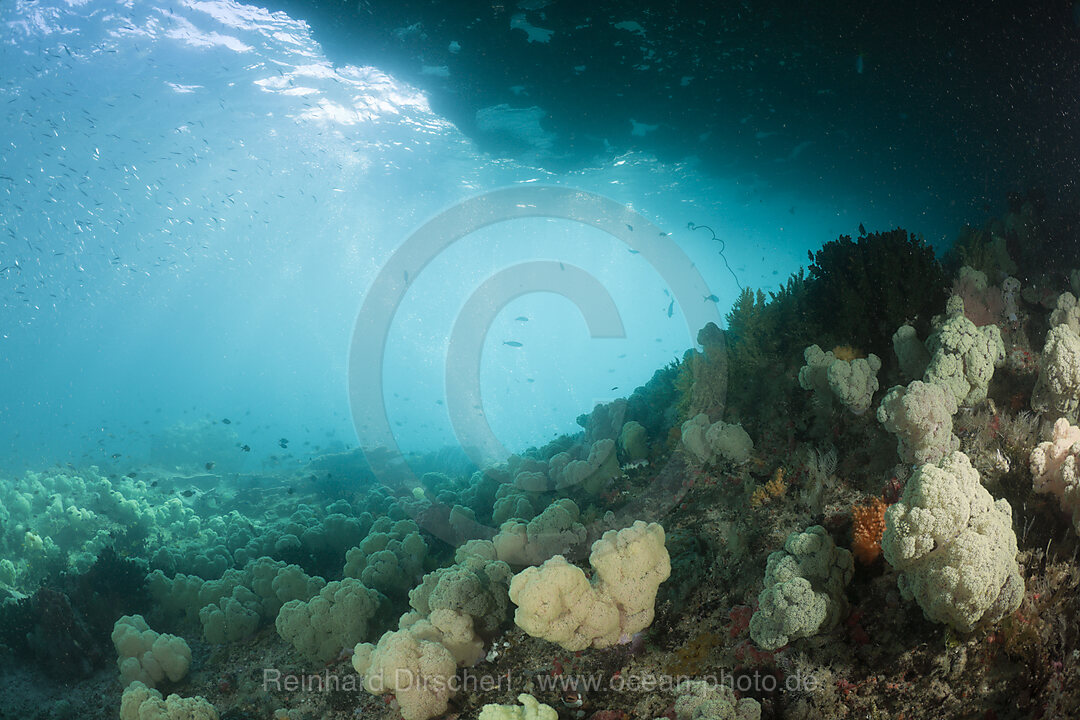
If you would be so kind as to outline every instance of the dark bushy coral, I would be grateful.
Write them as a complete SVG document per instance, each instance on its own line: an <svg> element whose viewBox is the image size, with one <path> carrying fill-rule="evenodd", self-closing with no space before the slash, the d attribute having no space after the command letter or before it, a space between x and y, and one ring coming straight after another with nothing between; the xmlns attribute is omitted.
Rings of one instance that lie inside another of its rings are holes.
<svg viewBox="0 0 1080 720"><path fill-rule="evenodd" d="M0 605L0 644L7 645L18 657L30 660L54 677L87 676L96 668L102 666L110 654L110 633L117 618L125 614L146 612L149 602L146 587L146 566L144 562L118 556L109 546L101 554L93 566L84 573L63 575L38 589L33 595Z"/></svg>
<svg viewBox="0 0 1080 720"><path fill-rule="evenodd" d="M727 420L741 420L757 414L758 408L780 409L789 386L781 378L793 373L801 363L803 348L816 341L817 328L809 308L806 278L801 270L788 278L786 284L768 295L761 291L744 290L726 317L730 382Z"/></svg>
<svg viewBox="0 0 1080 720"><path fill-rule="evenodd" d="M923 338L927 334L932 316L942 311L945 305L947 284L942 267L931 248L924 240L900 228L889 232L864 234L854 241L847 235L827 243L817 253L810 253L808 291L809 307L815 321L832 336L828 339L835 344L851 344L883 357L891 357L891 337L898 327L906 323L912 324Z"/></svg>

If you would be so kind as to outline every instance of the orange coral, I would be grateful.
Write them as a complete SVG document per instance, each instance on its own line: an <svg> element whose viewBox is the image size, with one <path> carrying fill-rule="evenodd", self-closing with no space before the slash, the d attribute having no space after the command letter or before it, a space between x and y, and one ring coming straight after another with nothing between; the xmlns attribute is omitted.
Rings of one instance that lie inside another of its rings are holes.
<svg viewBox="0 0 1080 720"><path fill-rule="evenodd" d="M864 565L872 564L881 554L881 541L885 526L885 512L888 505L878 498L874 498L867 503L852 507L853 525L852 554Z"/></svg>
<svg viewBox="0 0 1080 720"><path fill-rule="evenodd" d="M763 485L755 488L751 496L750 501L751 507L756 508L769 501L782 495L786 492L787 486L784 480L785 471L783 467L779 467L772 478Z"/></svg>

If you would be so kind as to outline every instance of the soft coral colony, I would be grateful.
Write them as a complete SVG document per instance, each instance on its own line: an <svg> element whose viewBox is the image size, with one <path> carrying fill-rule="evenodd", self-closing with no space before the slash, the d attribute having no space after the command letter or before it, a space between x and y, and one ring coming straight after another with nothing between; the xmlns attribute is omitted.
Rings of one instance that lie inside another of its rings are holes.
<svg viewBox="0 0 1080 720"><path fill-rule="evenodd" d="M583 431L475 471L428 472L412 485L388 488L372 480L358 451L317 458L301 476L352 478L349 491L330 501L315 488L286 496L194 495L165 491L204 475L149 470L139 477L106 477L96 469L31 473L0 486L2 640L8 652L53 675L88 677L116 657L101 715L145 719L243 717L564 718L1066 717L1080 702L1080 663L1074 636L1080 575L1074 559L1080 525L1080 271L1057 275L1036 264L1036 247L1057 248L1054 226L1029 203L979 230L968 230L943 267L923 241L901 230L831 241L776 293L744 292L728 317L728 329L703 328L699 345L626 398L603 404L578 419ZM282 684L281 676L323 678L328 687Z"/></svg>

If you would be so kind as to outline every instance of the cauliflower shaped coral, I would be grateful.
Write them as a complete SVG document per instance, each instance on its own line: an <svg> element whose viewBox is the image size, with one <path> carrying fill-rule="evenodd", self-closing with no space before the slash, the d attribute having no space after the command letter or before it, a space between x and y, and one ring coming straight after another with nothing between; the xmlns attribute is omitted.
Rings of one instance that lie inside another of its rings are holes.
<svg viewBox="0 0 1080 720"><path fill-rule="evenodd" d="M355 645L352 663L355 670L364 677L365 690L373 694L393 693L403 720L424 720L444 713L453 694L457 667L454 656L446 646L434 639L425 638L404 628L383 634L377 645L362 643Z"/></svg>
<svg viewBox="0 0 1080 720"><path fill-rule="evenodd" d="M761 708L757 700L750 698L737 699L731 687L724 683L711 683L704 681L683 681L676 689L678 694L674 707L675 720L760 720Z"/></svg>
<svg viewBox="0 0 1080 720"><path fill-rule="evenodd" d="M1017 545L1008 501L994 499L982 485L977 471L964 453L952 452L939 463L922 465L907 482L901 500L887 510L882 549L887 561L899 572L898 585L903 598L916 600L929 620L946 624L958 631L969 632L980 622L995 622L1018 607L1025 587L1016 561Z"/></svg>
<svg viewBox="0 0 1080 720"><path fill-rule="evenodd" d="M512 520L503 523L493 541L498 559L511 565L522 566L539 564L558 554L565 554L583 543L586 538L586 528L578 521L580 514L578 506L571 499L563 498L552 503L538 516L527 522Z"/></svg>
<svg viewBox="0 0 1080 720"><path fill-rule="evenodd" d="M173 682L177 682L187 674L192 658L191 651L185 639L169 634L160 634L150 629L141 615L125 615L116 621L111 636L112 641L117 652L121 683L125 687L135 682L140 682L151 688L166 677Z"/></svg>
<svg viewBox="0 0 1080 720"><path fill-rule="evenodd" d="M512 705L486 704L481 710L478 720L558 720L558 714L555 709L536 700L533 696L526 694L518 694L518 700L521 706Z"/></svg>
<svg viewBox="0 0 1080 720"><path fill-rule="evenodd" d="M914 381L907 386L896 386L890 389L879 405L877 412L878 419L888 431L897 435L899 456L903 462L918 464L939 461L949 452L959 449L959 439L952 432L953 425L952 418L958 409L955 397L944 386Z"/></svg>
<svg viewBox="0 0 1080 720"><path fill-rule="evenodd" d="M1066 418L1058 418L1053 428L1053 435L1050 441L1040 443L1032 452L1029 459L1030 466L1033 476L1033 489L1037 492L1051 494L1057 498L1064 510L1072 515L1074 525L1080 533L1080 427L1072 426Z"/></svg>
<svg viewBox="0 0 1080 720"><path fill-rule="evenodd" d="M1049 317L1050 326L1065 325L1075 334L1080 334L1080 305L1077 300L1076 296L1069 292L1065 292L1058 297L1055 308L1051 313Z"/></svg>
<svg viewBox="0 0 1080 720"><path fill-rule="evenodd" d="M899 364L901 372L909 378L919 378L923 376L930 360L930 356L924 345L918 337L916 329L908 323L897 329L892 338L893 348Z"/></svg>
<svg viewBox="0 0 1080 720"><path fill-rule="evenodd" d="M1075 422L1079 421L1078 412L1080 405L1080 337L1066 324L1060 324L1051 328L1047 335L1043 351L1038 378L1032 396L1032 407L1042 413L1051 412Z"/></svg>
<svg viewBox="0 0 1080 720"><path fill-rule="evenodd" d="M579 485L586 493L593 495L601 493L607 483L621 474L617 456L615 439L605 438L596 441L590 446L587 458L583 460L576 460L568 453L558 453L549 460L549 477L555 484L556 490Z"/></svg>
<svg viewBox="0 0 1080 720"><path fill-rule="evenodd" d="M261 605L259 597L247 587L239 586L233 589L232 595L216 603L208 604L200 610L199 617L203 627L204 636L209 643L220 644L234 642L254 633L257 629L261 619Z"/></svg>
<svg viewBox="0 0 1080 720"><path fill-rule="evenodd" d="M530 635L554 642L571 651L594 647L608 647L621 642L628 642L632 635L651 625L657 588L670 575L670 559L664 544L664 530L659 524L636 521L634 525L617 532L609 531L593 544L590 563L596 572L591 583L581 569L568 563L563 556L557 555L538 567L531 567L514 576L510 586L509 597L518 607L515 613L515 623Z"/></svg>
<svg viewBox="0 0 1080 720"><path fill-rule="evenodd" d="M952 296L947 305L947 319L931 333L926 343L927 349L932 355L924 377L926 382L944 386L952 393L958 405L968 407L976 405L986 399L989 384L995 368L1001 366L1005 358L1005 349L999 328L995 325L977 326L965 316L963 300L958 296Z"/></svg>
<svg viewBox="0 0 1080 720"><path fill-rule="evenodd" d="M684 447L701 463L712 463L718 456L728 461L737 464L745 463L749 459L753 449L753 441L740 424L726 423L722 421L710 423L707 414L701 413L682 424L681 431L681 439Z"/></svg>
<svg viewBox="0 0 1080 720"><path fill-rule="evenodd" d="M618 446L622 450L627 461L633 463L645 460L648 455L648 438L646 428L638 422L631 420L624 424L618 437Z"/></svg>
<svg viewBox="0 0 1080 720"><path fill-rule="evenodd" d="M358 546L347 551L343 576L361 580L365 586L379 591L391 598L405 597L421 573L428 548L413 520L401 520L394 522L384 516L376 521L367 535Z"/></svg>
<svg viewBox="0 0 1080 720"><path fill-rule="evenodd" d="M784 550L771 553L767 561L763 591L759 595L759 607L750 620L750 634L756 644L765 650L775 650L798 638L807 637L833 629L846 605L842 592L852 578L854 569L851 553L847 549L837 547L822 526L812 526L805 531L792 533L785 542Z"/></svg>
<svg viewBox="0 0 1080 720"><path fill-rule="evenodd" d="M468 614L484 633L495 632L505 619L509 604L507 592L512 572L508 564L497 559L495 549L491 541L472 540L458 549L455 554L455 564L448 567L439 568L425 575L420 584L408 593L410 606L425 617L440 609L447 609Z"/></svg>
<svg viewBox="0 0 1080 720"><path fill-rule="evenodd" d="M843 405L856 415L862 415L869 409L873 395L879 387L877 373L881 367L881 360L872 353L866 358L856 358L849 360L839 358L831 351L825 352L816 344L806 348L804 352L805 365L799 371L799 382L802 389L813 390L821 401L826 403L831 395L835 395Z"/></svg>
<svg viewBox="0 0 1080 720"><path fill-rule="evenodd" d="M214 707L202 697L184 698L172 693L163 700L161 693L136 680L124 690L121 701L120 714L121 720L218 720L219 716Z"/></svg>
<svg viewBox="0 0 1080 720"><path fill-rule="evenodd" d="M378 592L363 585L360 581L353 578L346 578L340 581L329 582L311 601L291 600L282 606L275 623L279 635L290 642L305 656L321 662L326 662L336 657L343 648L351 647L366 638L369 628L369 623L379 610L382 598Z"/></svg>

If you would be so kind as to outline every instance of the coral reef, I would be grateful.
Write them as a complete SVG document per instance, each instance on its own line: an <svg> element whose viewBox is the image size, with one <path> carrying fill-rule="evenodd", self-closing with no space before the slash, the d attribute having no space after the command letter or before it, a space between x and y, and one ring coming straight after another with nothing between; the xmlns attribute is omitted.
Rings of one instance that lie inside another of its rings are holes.
<svg viewBox="0 0 1080 720"><path fill-rule="evenodd" d="M1027 201L959 243L947 277L925 244L901 231L834 240L773 293L746 290L728 314L728 328L705 327L695 348L624 398L601 402L578 418L579 430L480 468L448 451L410 458L412 476L380 454L335 449L293 468L226 474L194 462L202 442L216 448L230 434L207 422L188 422L160 436L156 454L174 465L122 473L104 466L56 466L3 479L0 493L0 706L19 718L159 718L406 718L757 719L842 717L1071 717L1080 699L1080 587L1077 472L1080 345L1073 273L1044 268L1051 249L1068 250L1068 233L1041 217L1038 204Z"/></svg>

